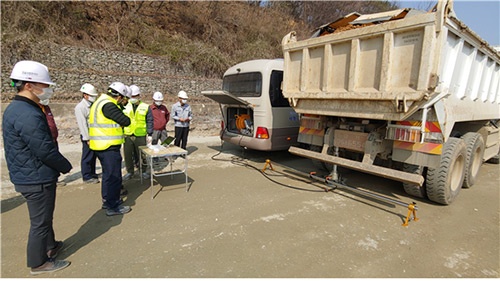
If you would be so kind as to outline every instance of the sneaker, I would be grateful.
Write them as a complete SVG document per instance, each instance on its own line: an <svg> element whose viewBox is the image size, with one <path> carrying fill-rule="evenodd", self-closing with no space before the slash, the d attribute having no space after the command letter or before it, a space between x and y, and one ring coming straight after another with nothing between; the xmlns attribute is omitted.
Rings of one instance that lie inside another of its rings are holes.
<svg viewBox="0 0 500 281"><path fill-rule="evenodd" d="M47 250L47 255L49 259L52 259L56 257L58 253L62 248L64 244L62 241L56 241L56 246L52 249L48 251Z"/></svg>
<svg viewBox="0 0 500 281"><path fill-rule="evenodd" d="M146 179L150 178L150 174L146 172L142 173L143 180L144 179Z"/></svg>
<svg viewBox="0 0 500 281"><path fill-rule="evenodd" d="M120 192L120 196L124 196L128 194L128 190L124 188L121 188Z"/></svg>
<svg viewBox="0 0 500 281"><path fill-rule="evenodd" d="M89 184L96 184L100 182L99 179L95 178L90 178L92 179L84 180L84 183Z"/></svg>
<svg viewBox="0 0 500 281"><path fill-rule="evenodd" d="M134 175L133 173L129 173L125 174L122 178L123 181L126 181L132 178Z"/></svg>
<svg viewBox="0 0 500 281"><path fill-rule="evenodd" d="M109 216L120 215L125 214L131 211L131 210L130 206L120 206L114 209L107 209L106 211L106 215Z"/></svg>
<svg viewBox="0 0 500 281"><path fill-rule="evenodd" d="M70 262L69 261L61 260L49 260L39 267L31 268L31 274L34 275L51 272L54 272L65 268L69 266Z"/></svg>
<svg viewBox="0 0 500 281"><path fill-rule="evenodd" d="M108 206L104 203L106 202L103 202L102 207L102 209L108 209ZM118 205L119 205L123 204L123 200L121 198L118 203Z"/></svg>

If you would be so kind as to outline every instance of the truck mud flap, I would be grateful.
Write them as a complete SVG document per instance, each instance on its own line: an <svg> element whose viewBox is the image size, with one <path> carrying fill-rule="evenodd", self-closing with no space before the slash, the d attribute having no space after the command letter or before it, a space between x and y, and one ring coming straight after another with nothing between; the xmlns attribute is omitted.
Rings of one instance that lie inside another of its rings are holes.
<svg viewBox="0 0 500 281"><path fill-rule="evenodd" d="M407 183L416 184L422 186L424 182L423 176L416 174L408 173L397 170L392 169L359 162L334 156L324 154L303 149L296 147L290 147L289 152L296 155L337 165L351 169L371 174L398 181Z"/></svg>

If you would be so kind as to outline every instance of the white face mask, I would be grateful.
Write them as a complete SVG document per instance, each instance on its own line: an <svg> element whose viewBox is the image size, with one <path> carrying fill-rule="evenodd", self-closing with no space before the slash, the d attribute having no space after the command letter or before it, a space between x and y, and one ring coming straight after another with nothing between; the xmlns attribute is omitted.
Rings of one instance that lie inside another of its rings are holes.
<svg viewBox="0 0 500 281"><path fill-rule="evenodd" d="M133 104L134 104L138 102L138 99L132 98L128 100L130 101L129 102Z"/></svg>
<svg viewBox="0 0 500 281"><path fill-rule="evenodd" d="M155 101L154 103L158 106L162 105L162 102L160 101Z"/></svg>
<svg viewBox="0 0 500 281"><path fill-rule="evenodd" d="M88 99L89 102L93 103L96 99L97 98L93 96L89 96Z"/></svg>
<svg viewBox="0 0 500 281"><path fill-rule="evenodd" d="M52 88L48 87L47 88L43 88L35 86L32 87L42 89L42 94L38 94L31 92L38 97L40 101L43 100L47 100L51 98L53 94L54 93Z"/></svg>
<svg viewBox="0 0 500 281"><path fill-rule="evenodd" d="M40 100L39 103L46 106L49 104L49 99L45 99L47 100Z"/></svg>
<svg viewBox="0 0 500 281"><path fill-rule="evenodd" d="M183 99L181 100L182 104L186 104L187 103L187 99Z"/></svg>

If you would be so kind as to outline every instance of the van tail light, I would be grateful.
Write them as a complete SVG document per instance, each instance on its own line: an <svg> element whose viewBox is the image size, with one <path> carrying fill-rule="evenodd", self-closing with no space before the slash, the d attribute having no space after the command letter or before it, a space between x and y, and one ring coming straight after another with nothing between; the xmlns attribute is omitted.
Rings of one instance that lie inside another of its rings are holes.
<svg viewBox="0 0 500 281"><path fill-rule="evenodd" d="M256 138L261 139L269 139L269 134L267 128L263 127L258 127L256 131Z"/></svg>

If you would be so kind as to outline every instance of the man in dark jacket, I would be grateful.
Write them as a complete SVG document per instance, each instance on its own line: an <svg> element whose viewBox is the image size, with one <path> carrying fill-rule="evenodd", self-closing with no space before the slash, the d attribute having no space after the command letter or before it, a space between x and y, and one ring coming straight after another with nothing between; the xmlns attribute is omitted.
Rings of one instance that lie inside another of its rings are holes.
<svg viewBox="0 0 500 281"><path fill-rule="evenodd" d="M73 166L59 151L53 140L45 115L38 103L51 97L53 92L49 85L55 85L50 78L47 66L33 61L20 61L14 67L11 74L12 85L17 88L18 93L4 112L2 125L5 155L10 178L16 190L26 199L30 218L30 229L27 250L27 264L31 269L32 274L57 271L66 267L71 263L67 261L54 259L63 245L63 241L56 241L53 228L53 215L55 206L56 184L60 173L69 173Z"/></svg>

